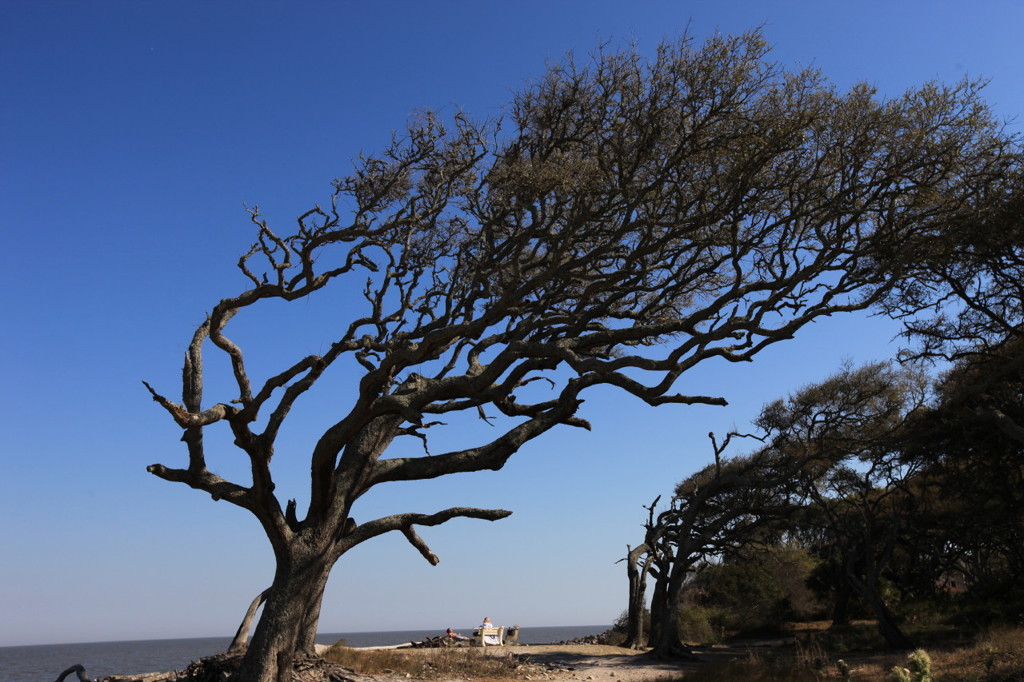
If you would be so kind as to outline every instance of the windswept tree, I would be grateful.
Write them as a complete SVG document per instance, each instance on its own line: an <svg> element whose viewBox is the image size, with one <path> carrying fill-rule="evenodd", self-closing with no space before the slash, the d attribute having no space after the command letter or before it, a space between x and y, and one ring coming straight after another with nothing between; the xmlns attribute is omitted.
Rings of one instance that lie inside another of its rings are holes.
<svg viewBox="0 0 1024 682"><path fill-rule="evenodd" d="M258 238L238 264L249 288L217 302L188 342L180 401L154 386L151 394L182 429L189 456L185 466L150 465L149 472L246 509L260 522L273 548L277 569L239 675L249 682L267 682L287 676L296 652L311 652L327 576L338 558L361 542L391 531L401 532L431 562L438 560L415 529L462 517L497 520L510 512L460 507L354 521L353 506L374 485L500 468L524 443L559 425L588 427L579 412L586 389L608 384L652 405L726 404L722 396L691 395L674 390L678 377L711 357L744 362L818 318L867 307L882 297L899 271L880 273L878 258L915 230L937 229L958 209L964 194L986 181L987 164L1006 144L972 84L930 85L885 102L866 84L841 93L814 71L790 71L767 60L765 39L754 33L662 45L650 60L633 51L600 52L582 64L566 59L516 95L500 123L420 115L380 153L360 159L354 172L335 181L331 202L302 213L293 232L272 228L257 209L250 211ZM265 374L256 371L231 329L234 318L310 297L328 287L362 297L362 310L342 320L320 353L287 359ZM307 509L277 498L271 462L284 421L319 381L353 365L362 373L356 386L329 401L336 413L309 451L310 489ZM429 456L386 456L397 439L428 436L447 417L466 412L491 417L497 434L490 440ZM228 429L251 466L248 480L228 481L208 467L204 431L215 426ZM230 368L234 387L210 400L203 394L208 351Z"/></svg>
<svg viewBox="0 0 1024 682"><path fill-rule="evenodd" d="M877 618L879 632L892 647L906 648L912 645L899 628L881 593L880 581L898 543L909 533L904 505L911 499L906 485L919 468L912 462L907 462L900 447L910 419L923 407L927 396L927 378L912 369L896 369L885 363L875 363L854 369L848 367L828 379L764 408L758 424L776 429L781 435L775 446L821 463L806 469L793 484L802 488L810 504L801 522L808 527L819 527L824 544L818 550L835 560L838 594L832 621L844 623L846 602L855 593L865 601Z"/></svg>
<svg viewBox="0 0 1024 682"><path fill-rule="evenodd" d="M656 580L651 606L651 645L658 656L685 655L678 616L684 605L684 586L702 564L758 543L761 538L791 534L803 527L825 524L827 543L842 557L840 579L868 601L879 616L881 632L894 642L905 643L878 591L878 580L892 551L893 529L881 527L893 519L890 506L900 490L886 485L910 475L914 469L902 465L897 437L910 413L923 402L925 382L919 374L877 363L854 369L847 367L827 379L765 406L756 421L764 445L748 455L726 458L722 456L734 433L719 444L712 435L714 462L678 483L668 508L655 516L651 505L642 551L630 557L641 570L649 570ZM630 596L638 594L631 574Z"/></svg>
<svg viewBox="0 0 1024 682"><path fill-rule="evenodd" d="M656 580L651 606L651 635L649 641L655 655L662 657L690 656L692 652L681 644L682 636L678 617L683 606L684 588L699 566L745 544L756 542L758 535L773 525L803 509L803 496L800 487L791 484L809 462L767 445L746 456L725 458L721 456L735 434L729 434L720 445L711 433L715 462L677 484L668 509L654 516L652 505L643 546L646 552L645 563ZM631 582L631 596L635 593Z"/></svg>
<svg viewBox="0 0 1024 682"><path fill-rule="evenodd" d="M1024 574L1024 440L1018 437L1012 425L1024 424L1024 367L1012 372L1005 359L1019 353L1023 338L1010 341L998 358L985 354L963 360L943 376L938 386L938 399L922 417L916 420L904 446L904 457L923 469L914 482L913 490L918 507L914 545L909 548L921 593L957 578L958 590L967 590L973 602L986 605L987 613L1013 620L1024 608L1024 592L1019 585L1019 576Z"/></svg>

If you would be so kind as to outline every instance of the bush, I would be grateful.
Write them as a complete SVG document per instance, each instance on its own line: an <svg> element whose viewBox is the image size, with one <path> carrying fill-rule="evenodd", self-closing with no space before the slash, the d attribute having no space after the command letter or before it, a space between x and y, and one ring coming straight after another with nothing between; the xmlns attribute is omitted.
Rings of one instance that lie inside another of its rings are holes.
<svg viewBox="0 0 1024 682"><path fill-rule="evenodd" d="M692 604L682 608L678 615L679 631L682 638L686 642L702 644L712 644L720 642L724 637L723 615L720 610Z"/></svg>
<svg viewBox="0 0 1024 682"><path fill-rule="evenodd" d="M482 649L462 648L452 648L397 650L393 649L377 650L363 650L336 645L322 653L324 659L351 669L360 674L374 675L383 674L395 674L434 679L463 678L505 678L515 676L511 673L523 664L521 658L510 652L504 655L488 655Z"/></svg>
<svg viewBox="0 0 1024 682"><path fill-rule="evenodd" d="M708 565L695 578L690 587L691 595L684 610L692 613L680 614L693 629L692 639L706 641L696 635L706 632L701 628L701 620L705 620L720 638L724 632L748 632L779 629L786 621L806 619L817 613L821 608L806 582L815 567L815 561L805 549L781 546L767 550L753 551L731 557L725 563ZM703 607L703 611L693 611L694 605Z"/></svg>
<svg viewBox="0 0 1024 682"><path fill-rule="evenodd" d="M628 616L628 609L622 611L612 624L611 631L616 633L627 634ZM649 633L651 628L651 614L648 608L644 605L641 616L643 627L645 633Z"/></svg>

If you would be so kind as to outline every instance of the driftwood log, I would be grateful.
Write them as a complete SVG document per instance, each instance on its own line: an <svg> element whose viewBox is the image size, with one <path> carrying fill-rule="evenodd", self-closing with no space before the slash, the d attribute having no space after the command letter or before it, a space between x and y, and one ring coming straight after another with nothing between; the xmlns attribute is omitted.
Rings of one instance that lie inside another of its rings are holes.
<svg viewBox="0 0 1024 682"><path fill-rule="evenodd" d="M442 636L428 637L421 641L411 641L410 643L412 648L447 648L455 645L456 640L446 635L440 635Z"/></svg>
<svg viewBox="0 0 1024 682"><path fill-rule="evenodd" d="M66 677L72 673L76 673L80 682L94 682L85 673L85 668L80 664L75 664L62 672L56 680L56 682L62 682Z"/></svg>

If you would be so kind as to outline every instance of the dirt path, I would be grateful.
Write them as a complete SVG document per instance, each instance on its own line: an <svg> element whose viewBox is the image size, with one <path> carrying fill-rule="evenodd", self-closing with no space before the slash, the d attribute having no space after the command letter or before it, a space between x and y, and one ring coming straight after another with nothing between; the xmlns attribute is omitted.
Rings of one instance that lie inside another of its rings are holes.
<svg viewBox="0 0 1024 682"><path fill-rule="evenodd" d="M660 661L639 651L604 645L525 645L506 650L525 658L528 666L527 679L542 680L591 680L605 682L613 680L617 682L639 682L677 675L697 667L691 663ZM503 655L499 649L495 649L493 655Z"/></svg>

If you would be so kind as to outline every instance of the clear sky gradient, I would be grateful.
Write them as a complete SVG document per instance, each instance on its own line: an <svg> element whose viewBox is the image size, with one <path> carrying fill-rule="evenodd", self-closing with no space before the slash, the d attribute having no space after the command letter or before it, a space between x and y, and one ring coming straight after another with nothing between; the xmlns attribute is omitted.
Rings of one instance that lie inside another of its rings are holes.
<svg viewBox="0 0 1024 682"><path fill-rule="evenodd" d="M585 54L600 42L635 43L645 53L688 30L696 37L763 26L781 62L816 66L842 87L864 79L891 96L930 79L991 78L986 97L1016 131L1024 108L1024 2L1008 1L605 1L211 2L3 0L0 5L0 225L2 232L2 400L0 419L0 645L232 634L250 600L270 583L274 563L256 520L235 507L145 473L146 464L183 465L185 454L178 431L145 391L142 379L174 395L187 340L212 304L246 286L234 265L253 237L242 203L257 205L280 226L329 196L331 179L347 172L358 152L379 150L415 109L464 110L478 117L499 115L511 92L570 50ZM644 506L710 460L707 433L749 423L763 403L828 375L846 358L860 363L892 355L893 324L861 317L826 320L742 367L708 365L681 379L680 391L724 395L730 407L649 407L609 390L592 393L582 411L595 430L561 429L529 444L502 470L374 490L355 511L356 518L465 505L511 509L514 516L496 523L462 520L421 532L442 562L431 568L401 536L378 538L342 558L331 577L320 624L323 632L469 627L486 615L498 623L529 626L609 623L625 608L626 576L620 557L641 539ZM252 360L269 372L277 351L316 352L325 342L330 307L299 304L282 320L246 328L259 345ZM283 497L303 497L310 441L331 417L328 403L302 404L275 461ZM240 456L222 435L213 438L212 467L230 476L242 471Z"/></svg>

